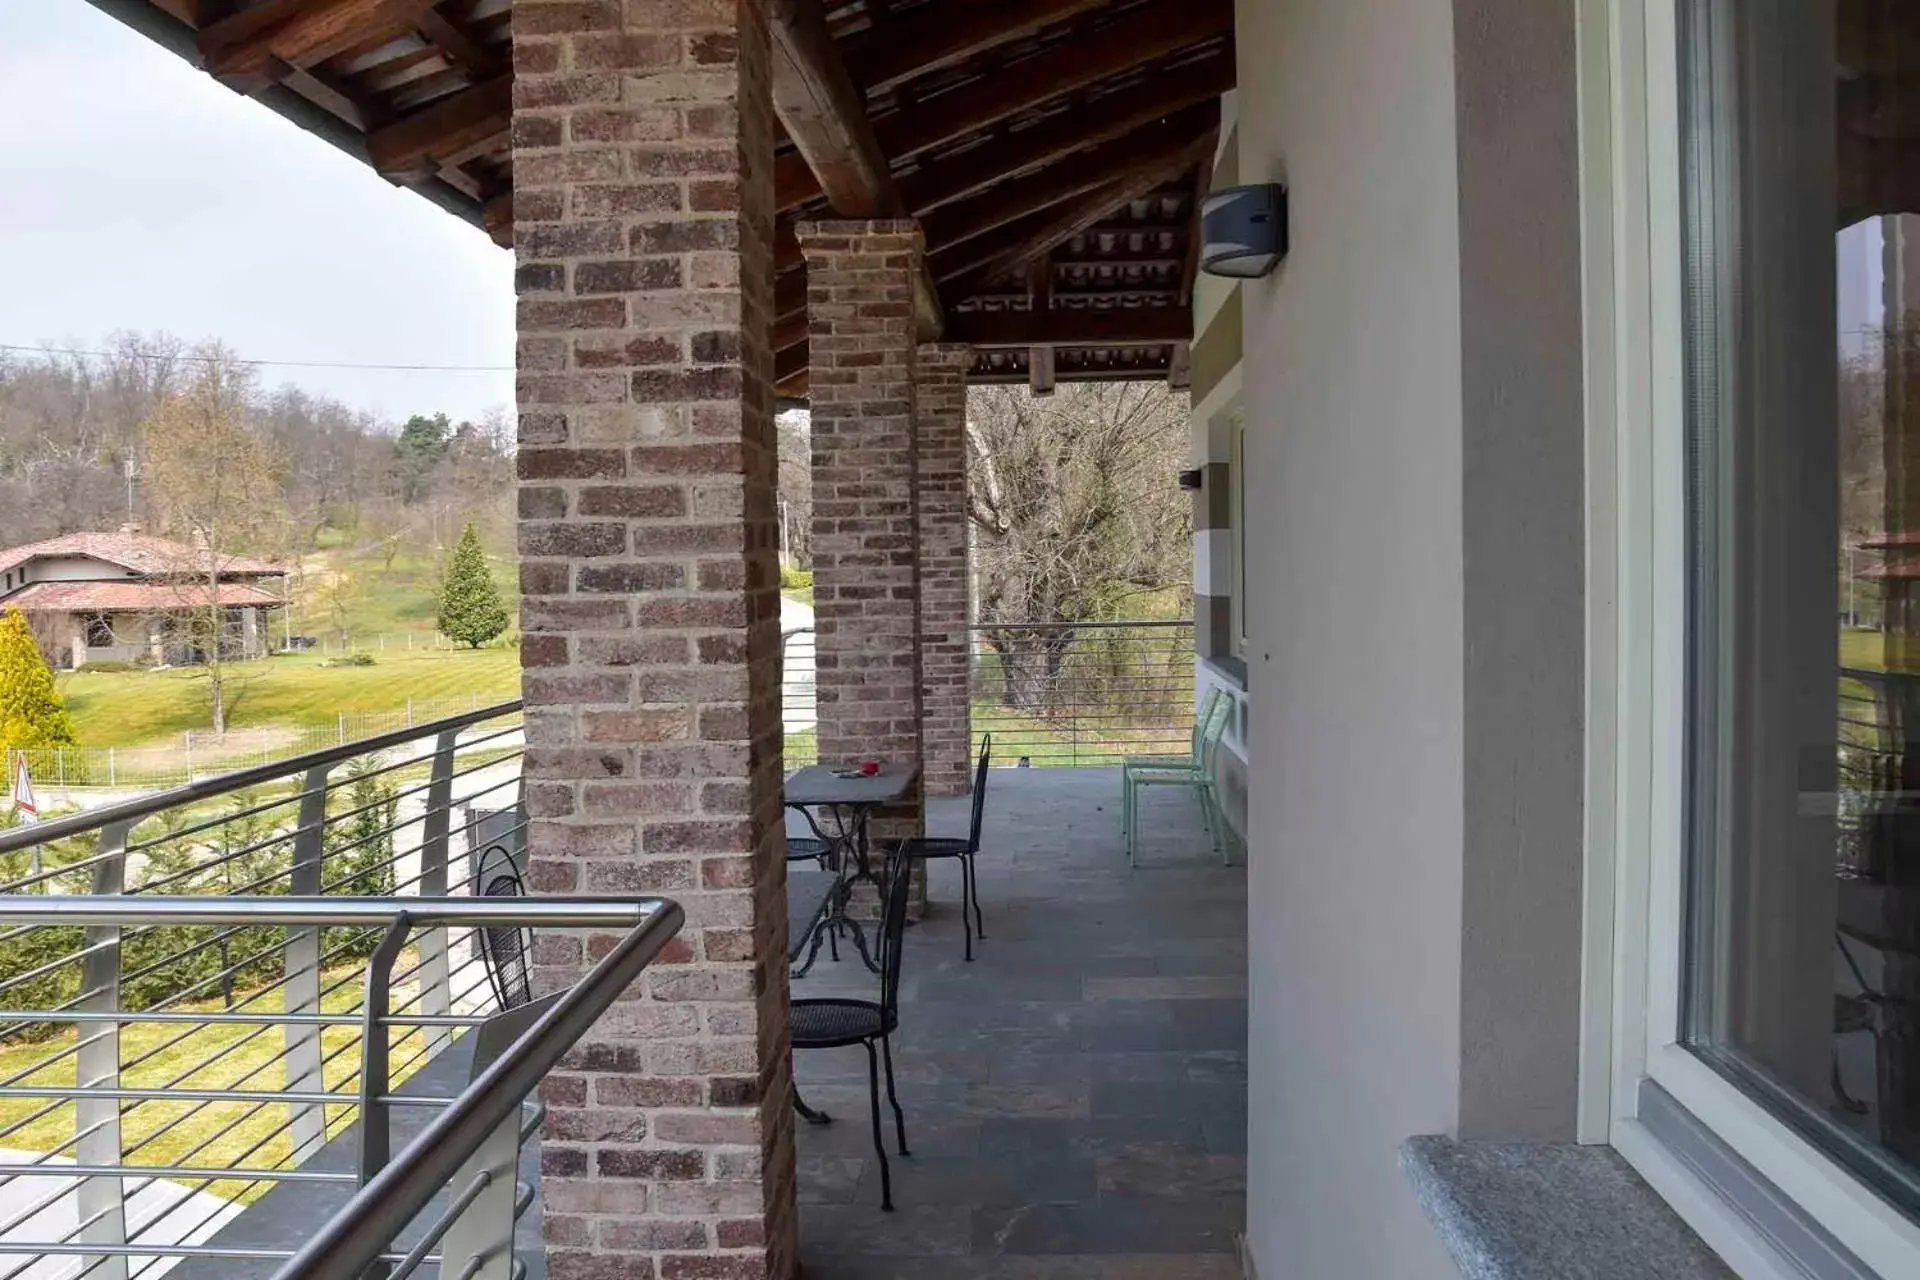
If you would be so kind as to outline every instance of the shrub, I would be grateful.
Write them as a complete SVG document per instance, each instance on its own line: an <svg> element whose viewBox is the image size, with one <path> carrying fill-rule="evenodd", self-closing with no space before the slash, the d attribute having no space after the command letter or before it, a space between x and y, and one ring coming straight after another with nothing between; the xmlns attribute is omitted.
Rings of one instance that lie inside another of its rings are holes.
<svg viewBox="0 0 1920 1280"><path fill-rule="evenodd" d="M783 565L780 572L780 585L782 590L810 590L814 583L814 575L812 571Z"/></svg>
<svg viewBox="0 0 1920 1280"><path fill-rule="evenodd" d="M132 672L139 669L136 662L128 660L100 660L86 662L78 669L82 672L112 674Z"/></svg>
<svg viewBox="0 0 1920 1280"><path fill-rule="evenodd" d="M329 668L348 667L369 667L376 664L376 660L373 654L361 651L356 651L336 657L327 659L322 665Z"/></svg>
<svg viewBox="0 0 1920 1280"><path fill-rule="evenodd" d="M0 746L25 747L49 747L74 745L74 729L49 668L33 636L25 615L16 607L0 612Z"/></svg>

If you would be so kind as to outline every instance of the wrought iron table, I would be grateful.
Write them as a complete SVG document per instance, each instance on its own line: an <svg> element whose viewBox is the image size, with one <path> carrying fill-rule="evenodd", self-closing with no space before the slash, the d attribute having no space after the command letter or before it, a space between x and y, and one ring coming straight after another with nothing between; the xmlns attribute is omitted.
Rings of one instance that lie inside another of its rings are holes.
<svg viewBox="0 0 1920 1280"><path fill-rule="evenodd" d="M879 966L869 949L862 926L845 913L854 885L864 881L880 887L879 877L872 868L869 829L872 810L904 801L918 776L917 766L885 767L875 774L863 775L825 765L811 765L796 771L786 779L784 804L801 812L816 835L828 844L836 885L824 922L814 931L808 957L794 974L803 977L815 963L825 936L850 927L859 955L870 970L878 974ZM825 809L835 829L831 835L822 827L813 810Z"/></svg>

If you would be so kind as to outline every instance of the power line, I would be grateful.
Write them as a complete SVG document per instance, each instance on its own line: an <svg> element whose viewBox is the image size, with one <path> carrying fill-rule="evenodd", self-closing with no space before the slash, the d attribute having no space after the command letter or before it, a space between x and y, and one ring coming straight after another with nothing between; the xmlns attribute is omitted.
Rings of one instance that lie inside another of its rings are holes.
<svg viewBox="0 0 1920 1280"><path fill-rule="evenodd" d="M455 373L515 373L514 366L486 366L388 363L362 363L338 361L248 359L232 358L232 363L256 367ZM110 352L97 350L0 343L0 351L34 354L56 354L100 358L123 358L149 360L176 360L212 362L215 358L188 353L163 353L132 351Z"/></svg>

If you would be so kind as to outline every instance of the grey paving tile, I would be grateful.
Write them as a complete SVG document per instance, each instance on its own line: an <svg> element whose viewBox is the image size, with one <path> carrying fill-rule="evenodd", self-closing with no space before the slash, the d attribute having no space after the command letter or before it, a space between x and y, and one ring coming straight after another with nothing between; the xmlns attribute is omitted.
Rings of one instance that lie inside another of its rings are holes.
<svg viewBox="0 0 1920 1280"><path fill-rule="evenodd" d="M798 1127L805 1274L842 1280L1225 1280L1236 1276L1234 1237L1243 1227L1246 1056L1244 871L1213 862L1188 811L1155 810L1155 865L1129 872L1117 836L1117 778L1110 772L1036 770L990 783L987 835L979 872L988 928L971 965L963 962L954 869L934 867L932 912L908 935L901 1029L893 1044L912 1157L892 1159L896 1214L882 1214L867 1111L865 1054L858 1049L799 1055L795 1072L810 1101L838 1117L829 1128ZM872 995L876 982L844 948L840 965L822 960L795 995ZM965 825L964 802L936 801L929 822L936 831Z"/></svg>

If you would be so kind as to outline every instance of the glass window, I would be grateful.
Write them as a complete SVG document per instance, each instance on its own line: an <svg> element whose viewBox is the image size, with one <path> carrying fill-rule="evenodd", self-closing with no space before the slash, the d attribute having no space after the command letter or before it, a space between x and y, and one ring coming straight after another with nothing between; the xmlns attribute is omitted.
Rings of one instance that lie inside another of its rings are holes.
<svg viewBox="0 0 1920 1280"><path fill-rule="evenodd" d="M1688 513L1685 928L1679 1040L1700 1059L1910 1215L1920 1215L1920 161L1920 5L1799 0L1679 0Z"/></svg>

